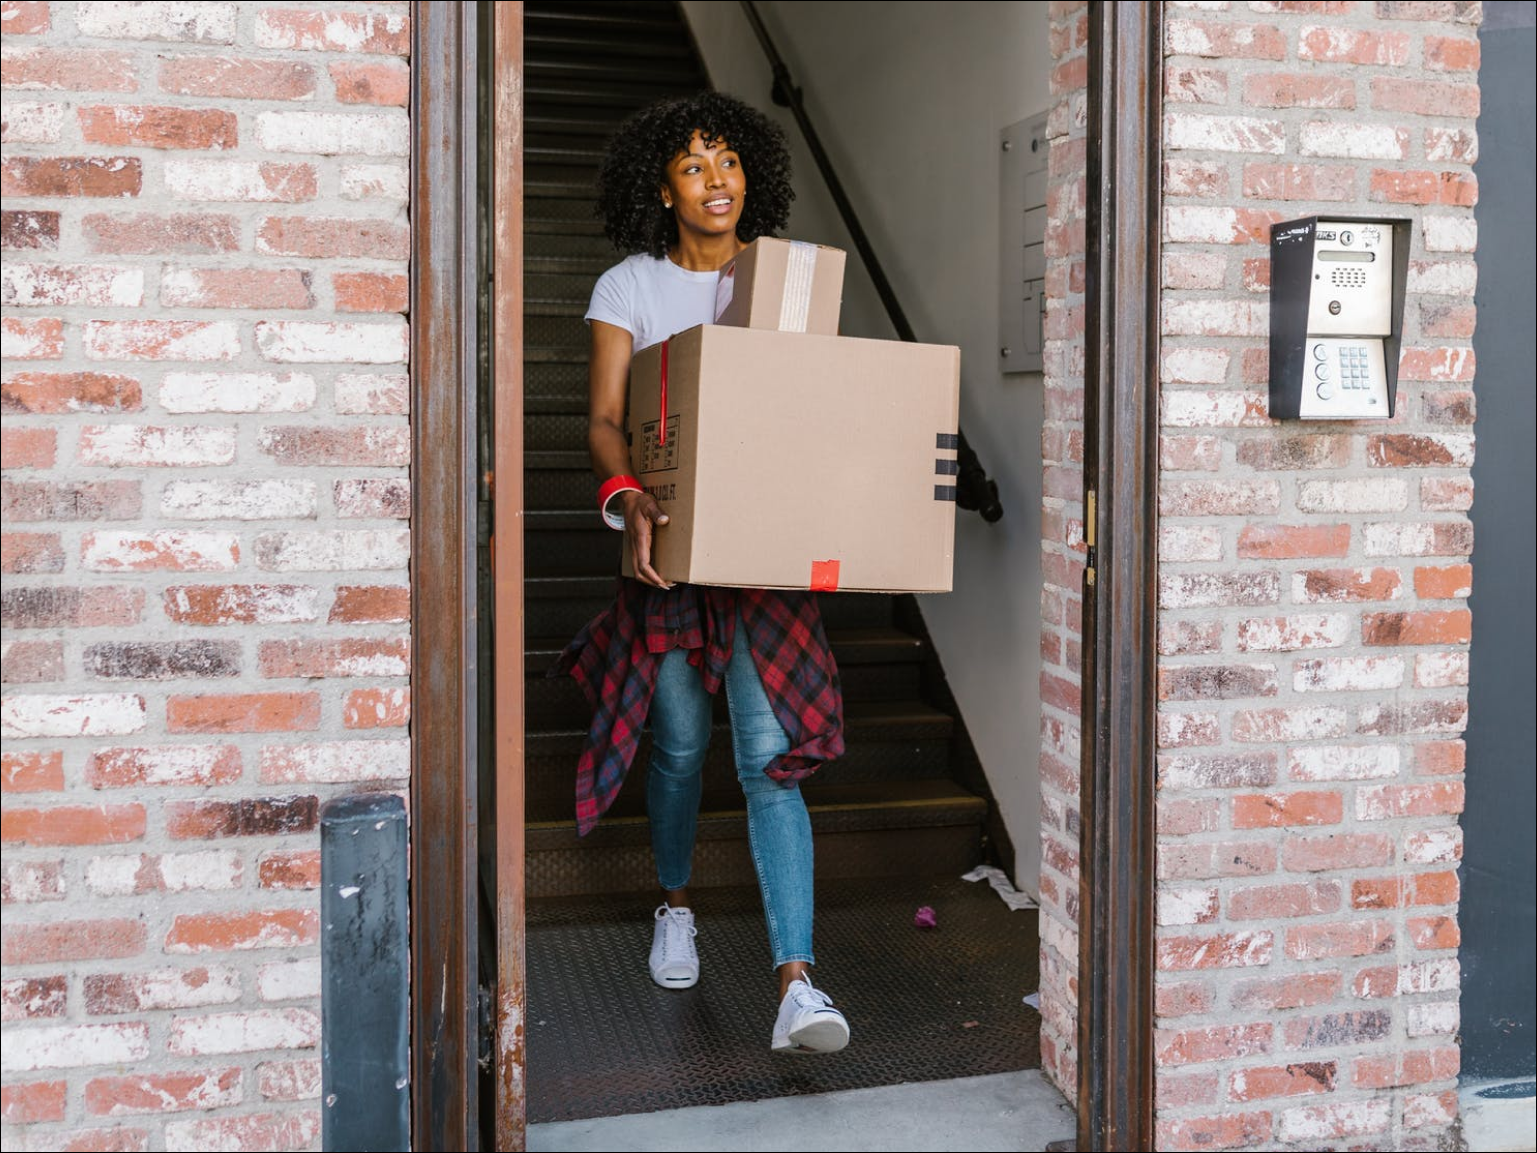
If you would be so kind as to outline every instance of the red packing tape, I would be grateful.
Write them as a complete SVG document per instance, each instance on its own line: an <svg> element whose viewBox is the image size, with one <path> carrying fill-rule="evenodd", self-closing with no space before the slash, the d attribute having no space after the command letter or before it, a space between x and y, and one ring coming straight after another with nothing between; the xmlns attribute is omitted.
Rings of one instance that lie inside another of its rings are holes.
<svg viewBox="0 0 1537 1153"><path fill-rule="evenodd" d="M670 340L663 340L660 355L660 421L657 441L658 445L665 445L667 436L667 399L668 377L668 351Z"/></svg>
<svg viewBox="0 0 1537 1153"><path fill-rule="evenodd" d="M809 587L811 591L822 592L834 592L838 588L840 572L840 561L836 559L812 561Z"/></svg>

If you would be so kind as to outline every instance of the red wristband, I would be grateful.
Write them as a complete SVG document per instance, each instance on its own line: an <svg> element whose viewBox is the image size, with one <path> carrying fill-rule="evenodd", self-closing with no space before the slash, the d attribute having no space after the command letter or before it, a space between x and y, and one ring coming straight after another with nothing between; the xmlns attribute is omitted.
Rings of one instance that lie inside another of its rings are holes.
<svg viewBox="0 0 1537 1153"><path fill-rule="evenodd" d="M601 485L598 494L600 512L606 524L617 530L623 530L625 522L623 517L615 513L610 513L608 507L613 498L620 493L628 491L643 492L643 488L637 478L627 475L619 475L610 478Z"/></svg>

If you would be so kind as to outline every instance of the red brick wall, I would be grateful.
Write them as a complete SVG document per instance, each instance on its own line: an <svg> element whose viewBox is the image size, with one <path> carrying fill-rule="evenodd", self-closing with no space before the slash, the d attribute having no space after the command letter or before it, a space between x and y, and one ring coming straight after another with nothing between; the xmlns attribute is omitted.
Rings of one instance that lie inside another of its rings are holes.
<svg viewBox="0 0 1537 1153"><path fill-rule="evenodd" d="M319 1145L318 811L330 796L371 787L402 788L407 771L406 406L406 4L7 3L0 6L3 35L4 644L3 1113L7 1148L301 1148Z"/></svg>
<svg viewBox="0 0 1537 1153"><path fill-rule="evenodd" d="M1457 874L1466 702L1473 397L1475 118L1479 109L1477 3L1357 3L1167 4L1161 469L1157 1014L1159 1148L1301 1147L1446 1148L1455 1125L1458 1052ZM1273 423L1267 415L1268 231L1271 222L1326 211L1409 216L1414 222L1397 415L1391 422Z"/></svg>
<svg viewBox="0 0 1537 1153"><path fill-rule="evenodd" d="M1167 3L1160 525L1157 1098L1158 1147L1446 1147L1456 1126L1457 903L1471 569L1474 223L1479 5L1460 3ZM1085 13L1081 2L1052 4L1053 89L1043 530L1043 698L1042 1052L1045 1071L1071 1098L1075 1087L1082 414ZM1269 223L1327 209L1414 219L1398 412L1392 423L1282 424L1266 416Z"/></svg>
<svg viewBox="0 0 1537 1153"><path fill-rule="evenodd" d="M1085 270L1087 10L1082 0L1054 0L1049 9L1052 59L1049 170L1044 371L1042 554L1042 743L1040 759L1042 831L1040 946L1041 1053L1044 1072L1072 1099L1076 1096L1076 1024L1078 953L1080 682L1082 587L1085 551L1083 532L1083 464L1084 276Z"/></svg>

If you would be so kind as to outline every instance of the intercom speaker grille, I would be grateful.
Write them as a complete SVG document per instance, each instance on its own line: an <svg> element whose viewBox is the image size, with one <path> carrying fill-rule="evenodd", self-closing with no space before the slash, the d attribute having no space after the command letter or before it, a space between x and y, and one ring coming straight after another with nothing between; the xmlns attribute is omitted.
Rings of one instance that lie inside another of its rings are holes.
<svg viewBox="0 0 1537 1153"><path fill-rule="evenodd" d="M1367 285L1367 275L1363 270L1337 268L1331 271L1331 284L1338 288L1361 288Z"/></svg>

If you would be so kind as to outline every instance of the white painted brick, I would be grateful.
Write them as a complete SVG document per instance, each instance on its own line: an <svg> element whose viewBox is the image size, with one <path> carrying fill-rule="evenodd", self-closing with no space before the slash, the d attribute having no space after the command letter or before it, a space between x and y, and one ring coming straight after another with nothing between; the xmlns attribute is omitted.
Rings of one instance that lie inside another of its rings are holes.
<svg viewBox="0 0 1537 1153"><path fill-rule="evenodd" d="M1420 687L1433 688L1468 685L1469 681L1469 653L1465 651L1434 651L1415 654L1414 683Z"/></svg>
<svg viewBox="0 0 1537 1153"><path fill-rule="evenodd" d="M1300 511L1338 514L1399 511L1407 508L1409 488L1406 481L1390 477L1375 477L1340 480L1304 480L1297 485L1297 507Z"/></svg>
<svg viewBox="0 0 1537 1153"><path fill-rule="evenodd" d="M212 44L233 44L236 34L238 5L231 3L215 3L200 0L196 2L83 2L76 5L75 14L76 25L81 35L122 40L150 40Z"/></svg>
<svg viewBox="0 0 1537 1153"><path fill-rule="evenodd" d="M1294 670L1294 689L1299 692L1370 691L1396 689L1402 686L1405 672L1403 659L1399 657L1332 657L1298 661Z"/></svg>
<svg viewBox="0 0 1537 1153"><path fill-rule="evenodd" d="M1165 114L1165 150L1198 150L1279 155L1285 151L1285 128L1280 120L1246 116L1213 116L1171 111Z"/></svg>
<svg viewBox="0 0 1537 1153"><path fill-rule="evenodd" d="M1436 545L1435 524L1425 522L1376 522L1365 525L1362 537L1362 547L1365 556L1371 557L1435 555Z"/></svg>
<svg viewBox="0 0 1537 1153"><path fill-rule="evenodd" d="M1159 559L1164 562L1220 561L1224 555L1222 530L1218 527L1205 525L1181 526L1164 525L1159 528Z"/></svg>
<svg viewBox="0 0 1537 1153"><path fill-rule="evenodd" d="M1411 134L1407 129L1385 124L1375 124L1341 120L1337 121L1309 121L1300 126L1300 153L1305 156L1374 160L1400 160L1408 155Z"/></svg>
<svg viewBox="0 0 1537 1153"><path fill-rule="evenodd" d="M181 744L112 749L107 758L122 757L130 759L134 768L133 784L125 787L186 785L204 787L212 776L223 776L213 768L224 762L232 750L228 746L213 744Z"/></svg>
<svg viewBox="0 0 1537 1153"><path fill-rule="evenodd" d="M1345 1137L1375 1133L1388 1129L1392 1119L1392 1099L1387 1096L1328 1105L1285 1110L1279 1114L1276 1131L1277 1140L1288 1143L1310 1143L1332 1146Z"/></svg>
<svg viewBox="0 0 1537 1153"><path fill-rule="evenodd" d="M1268 400L1263 394L1253 392L1169 390L1161 395L1163 425L1173 427L1264 427L1271 423L1267 414Z"/></svg>
<svg viewBox="0 0 1537 1153"><path fill-rule="evenodd" d="M295 1000L321 996L321 960L316 957L290 961L281 961L262 965L258 971L257 985L260 997L265 1001Z"/></svg>
<svg viewBox="0 0 1537 1153"><path fill-rule="evenodd" d="M76 1068L94 1065L119 1065L146 1059L150 1053L148 1025L140 1023L69 1025L7 1030L4 1046L0 1046L0 1070L8 1073L51 1068Z"/></svg>
<svg viewBox="0 0 1537 1153"><path fill-rule="evenodd" d="M165 374L158 392L159 403L169 412L184 413L192 412L263 413L307 411L314 406L317 392L314 377L303 373L189 373L173 372Z"/></svg>
<svg viewBox="0 0 1537 1153"><path fill-rule="evenodd" d="M197 1017L174 1017L170 1024L168 1048L171 1053L188 1056L261 1051L265 1050L314 1048L320 1043L320 1018L311 1011L291 1008L279 1010L262 1010L216 1014Z"/></svg>
<svg viewBox="0 0 1537 1153"><path fill-rule="evenodd" d="M1477 266L1473 260L1457 261L1414 261L1410 263L1406 279L1408 293L1414 294L1474 297L1477 285Z"/></svg>
<svg viewBox="0 0 1537 1153"><path fill-rule="evenodd" d="M4 142L8 144L45 144L58 142L61 136L66 105L59 103L16 101L6 98L4 105Z"/></svg>
<svg viewBox="0 0 1537 1153"><path fill-rule="evenodd" d="M1476 249L1478 232L1476 219L1473 215L1454 216L1428 215L1421 219L1425 250L1435 252L1473 253Z"/></svg>
<svg viewBox="0 0 1537 1153"><path fill-rule="evenodd" d="M164 165L164 178L168 191L181 200L200 202L290 202L288 180L308 181L309 175L290 171L285 179L280 173L285 169L293 169L292 165L279 166L258 161L238 160L167 160Z"/></svg>
<svg viewBox="0 0 1537 1153"><path fill-rule="evenodd" d="M1390 745L1364 745L1360 746L1315 746L1289 749L1287 753L1287 774L1292 780L1313 781L1387 779L1398 776L1401 766L1401 754L1398 747Z"/></svg>
<svg viewBox="0 0 1537 1153"><path fill-rule="evenodd" d="M118 423L86 426L81 430L79 457L82 464L121 467L163 467L180 468L234 464L236 453L236 429L227 427L179 426L163 427Z"/></svg>
<svg viewBox="0 0 1537 1153"><path fill-rule="evenodd" d="M1268 301L1199 298L1190 300L1167 300L1163 306L1161 324L1163 335L1258 337L1268 335Z"/></svg>
<svg viewBox="0 0 1537 1153"><path fill-rule="evenodd" d="M239 323L231 321L199 322L187 325L184 331L166 333L160 321L118 322L88 321L85 326L84 349L86 357L93 360L146 359L185 361L214 361L236 359L241 351ZM146 357L143 349L153 345L157 350L153 357Z"/></svg>
<svg viewBox="0 0 1537 1153"><path fill-rule="evenodd" d="M93 894L104 897L131 896L139 892L139 881L148 869L161 880L157 888L172 892L197 891L226 891L240 888L243 861L237 851L200 851L183 853L168 853L153 857L138 854L98 856L91 859L86 866L86 886Z"/></svg>
<svg viewBox="0 0 1537 1153"><path fill-rule="evenodd" d="M1309 588L1309 573L1299 572L1292 575L1292 600L1299 604L1338 602L1346 597L1337 590L1318 590ZM1355 568L1342 571L1353 574L1350 579L1362 585L1370 583L1374 570L1369 568ZM1402 583L1395 584L1384 599L1391 600L1400 600L1404 594Z"/></svg>
<svg viewBox="0 0 1537 1153"><path fill-rule="evenodd" d="M141 695L128 693L115 694L55 695L16 694L5 697L0 706L0 734L8 738L94 736L123 735L141 731L146 725L146 701Z"/></svg>
<svg viewBox="0 0 1537 1153"><path fill-rule="evenodd" d="M1211 888L1197 888L1175 889L1159 887L1156 899L1157 921L1158 925L1191 925L1211 922L1217 918L1219 910L1218 890Z"/></svg>
<svg viewBox="0 0 1537 1153"><path fill-rule="evenodd" d="M341 11L328 15L321 29L300 29L287 22L270 19L267 10L258 13L254 31L255 44L263 48L280 48L358 53L368 52L370 40L380 32L399 34L406 26L407 18L402 12L374 12L358 14Z"/></svg>
<svg viewBox="0 0 1537 1153"><path fill-rule="evenodd" d="M81 564L87 570L105 572L133 571L141 568L148 556L157 558L156 567L171 567L181 571L196 572L229 571L237 566L239 555L239 534L230 532L179 530L156 530L148 532L125 530L103 530L88 534L82 541Z"/></svg>
<svg viewBox="0 0 1537 1153"><path fill-rule="evenodd" d="M1157 739L1160 747L1168 748L1210 743L1212 734L1218 731L1219 722L1217 714L1208 712L1186 713L1160 711L1157 715Z"/></svg>
<svg viewBox="0 0 1537 1153"><path fill-rule="evenodd" d="M263 519L314 518L318 503L318 486L314 481L269 479L252 481L196 480L170 482L161 496L161 513L166 516L200 520L219 519L258 520Z"/></svg>
<svg viewBox="0 0 1537 1153"><path fill-rule="evenodd" d="M1324 706L1243 711L1234 716L1232 732L1234 741L1272 742L1276 741L1295 742L1344 737L1349 726L1346 710Z"/></svg>
<svg viewBox="0 0 1537 1153"><path fill-rule="evenodd" d="M14 359L32 359L41 357L52 342L50 338L41 332L33 329L15 329L7 326L0 329L0 358L7 360Z"/></svg>
<svg viewBox="0 0 1537 1153"><path fill-rule="evenodd" d="M348 783L406 778L410 770L410 741L403 739L341 741L304 745L267 746L262 750L260 774L264 782Z"/></svg>
<svg viewBox="0 0 1537 1153"><path fill-rule="evenodd" d="M1302 614L1281 618L1248 618L1240 624L1241 648L1247 651L1268 652L1292 651L1301 648L1328 648L1342 646L1352 635L1351 619L1342 613Z"/></svg>
<svg viewBox="0 0 1537 1153"><path fill-rule="evenodd" d="M1457 825L1419 830L1406 836L1404 844L1403 859L1406 863L1422 864L1449 863L1459 861L1462 855L1462 830Z"/></svg>
<svg viewBox="0 0 1537 1153"><path fill-rule="evenodd" d="M392 322L362 323L294 321L257 322L256 339L258 350L264 359L275 362L366 364L405 363L407 353L408 327L404 317Z"/></svg>
<svg viewBox="0 0 1537 1153"><path fill-rule="evenodd" d="M404 111L391 109L366 113L302 111L272 111L259 114L257 118L257 137L261 147L272 152L341 155L408 156L410 148L408 120Z"/></svg>
<svg viewBox="0 0 1537 1153"><path fill-rule="evenodd" d="M1444 1101L1441 1094L1411 1093L1404 1096L1403 1121L1405 1129L1451 1126L1458 1120L1458 1108L1455 1103L1450 1106Z"/></svg>
<svg viewBox="0 0 1537 1153"><path fill-rule="evenodd" d="M380 374L340 374L333 381L333 407L338 414L380 414L403 415L409 411L409 377L399 374L384 373Z"/></svg>
<svg viewBox="0 0 1537 1153"><path fill-rule="evenodd" d="M204 1007L231 1003L239 1000L241 995L241 980L238 971L226 966L210 965L191 968L164 968L135 973L131 975L139 1011Z"/></svg>
<svg viewBox="0 0 1537 1153"><path fill-rule="evenodd" d="M1173 243L1224 244L1235 243L1240 235L1237 210L1231 207L1206 205L1173 205L1164 210L1164 239Z"/></svg>
<svg viewBox="0 0 1537 1153"><path fill-rule="evenodd" d="M1161 379L1165 383L1198 384L1221 384L1226 381L1231 354L1227 349L1174 347L1163 350Z"/></svg>
<svg viewBox="0 0 1537 1153"><path fill-rule="evenodd" d="M1460 1008L1456 1000L1409 1005L1405 1007L1405 1029L1408 1036L1414 1037L1455 1034L1460 1027Z"/></svg>
<svg viewBox="0 0 1537 1153"><path fill-rule="evenodd" d="M70 889L68 878L55 873L43 862L12 860L0 861L0 874L3 878L3 888L6 903L26 904L67 899Z"/></svg>
<svg viewBox="0 0 1537 1153"><path fill-rule="evenodd" d="M319 590L311 586L264 586L253 596L257 619L267 623L292 623L313 621L318 616ZM190 611L190 603L185 587L178 587L166 593L171 605L183 613Z"/></svg>
<svg viewBox="0 0 1537 1153"><path fill-rule="evenodd" d="M409 170L407 166L398 164L356 164L343 166L340 173L340 195L347 199L377 199L404 204L408 198Z"/></svg>
<svg viewBox="0 0 1537 1153"><path fill-rule="evenodd" d="M24 262L11 262L0 267L0 303L13 307L63 306L76 305L103 307L139 307L144 301L144 271L140 268L100 265L58 265Z"/></svg>
<svg viewBox="0 0 1537 1153"><path fill-rule="evenodd" d="M1442 957L1398 966L1394 995L1404 996L1451 991L1460 989L1460 961L1455 957Z"/></svg>
<svg viewBox="0 0 1537 1153"><path fill-rule="evenodd" d="M257 566L268 571L326 571L403 569L409 561L410 533L406 530L333 530L309 532L266 533L256 539Z"/></svg>

